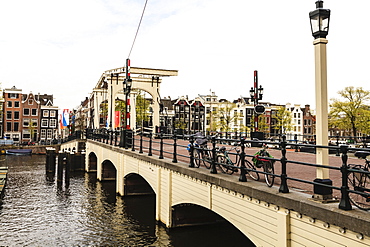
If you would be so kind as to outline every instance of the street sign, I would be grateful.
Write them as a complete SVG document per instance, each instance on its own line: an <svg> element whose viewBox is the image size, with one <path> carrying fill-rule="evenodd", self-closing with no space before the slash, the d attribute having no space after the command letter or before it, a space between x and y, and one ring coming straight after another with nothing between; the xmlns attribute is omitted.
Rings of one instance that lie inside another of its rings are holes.
<svg viewBox="0 0 370 247"><path fill-rule="evenodd" d="M264 114L265 110L265 107L262 105L259 105L255 106L254 110L256 114Z"/></svg>

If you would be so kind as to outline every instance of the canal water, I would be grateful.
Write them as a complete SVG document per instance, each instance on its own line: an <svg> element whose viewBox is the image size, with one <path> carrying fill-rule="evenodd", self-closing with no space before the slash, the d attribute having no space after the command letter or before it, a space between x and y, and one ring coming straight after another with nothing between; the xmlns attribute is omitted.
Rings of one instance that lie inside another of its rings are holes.
<svg viewBox="0 0 370 247"><path fill-rule="evenodd" d="M100 182L96 180L96 174L90 174L82 172L72 174L68 188L64 183L58 183L54 174L47 174L45 170L46 157L38 155L26 156L17 156L8 155L0 157L0 166L9 166L8 179L4 197L0 205L0 246L172 246L177 247L216 246L254 246L245 236L228 223L224 224L192 227L179 228L168 230L155 222L155 198L151 196L140 196L122 197L115 195L115 182Z"/></svg>

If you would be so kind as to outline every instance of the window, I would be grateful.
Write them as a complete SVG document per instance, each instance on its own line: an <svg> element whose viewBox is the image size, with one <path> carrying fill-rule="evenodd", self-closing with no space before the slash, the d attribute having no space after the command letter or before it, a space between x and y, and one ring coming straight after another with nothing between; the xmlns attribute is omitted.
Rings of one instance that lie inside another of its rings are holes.
<svg viewBox="0 0 370 247"><path fill-rule="evenodd" d="M47 132L47 139L52 139L52 129L48 129Z"/></svg>
<svg viewBox="0 0 370 247"><path fill-rule="evenodd" d="M12 93L8 93L8 98L18 98L18 94Z"/></svg>
<svg viewBox="0 0 370 247"><path fill-rule="evenodd" d="M14 118L15 120L19 120L20 115L19 111L14 111Z"/></svg>
<svg viewBox="0 0 370 247"><path fill-rule="evenodd" d="M46 119L42 119L41 123L41 127L48 127L48 120Z"/></svg>
<svg viewBox="0 0 370 247"><path fill-rule="evenodd" d="M37 113L37 109L31 109L32 113L32 116L37 116L38 114Z"/></svg>
<svg viewBox="0 0 370 247"><path fill-rule="evenodd" d="M7 111L7 119L10 120L12 119L12 111Z"/></svg>
<svg viewBox="0 0 370 247"><path fill-rule="evenodd" d="M41 137L41 139L45 139L46 137L46 129L41 129L40 139Z"/></svg>
<svg viewBox="0 0 370 247"><path fill-rule="evenodd" d="M31 99L28 100L28 105L33 105L33 100Z"/></svg>
<svg viewBox="0 0 370 247"><path fill-rule="evenodd" d="M30 130L26 129L24 129L23 132L23 138L26 139L30 139L31 135L30 137Z"/></svg>
<svg viewBox="0 0 370 247"><path fill-rule="evenodd" d="M14 122L14 131L19 131L19 122Z"/></svg>
<svg viewBox="0 0 370 247"><path fill-rule="evenodd" d="M8 131L12 131L12 123L11 122L7 122L6 125L6 130Z"/></svg>
<svg viewBox="0 0 370 247"><path fill-rule="evenodd" d="M43 113L43 117L49 117L49 111L48 110L44 110Z"/></svg>
<svg viewBox="0 0 370 247"><path fill-rule="evenodd" d="M23 111L23 115L25 116L29 116L30 114L30 109L26 108L24 108Z"/></svg>
<svg viewBox="0 0 370 247"><path fill-rule="evenodd" d="M12 101L7 101L7 107L10 108L12 107Z"/></svg>
<svg viewBox="0 0 370 247"><path fill-rule="evenodd" d="M50 111L50 117L56 117L56 112L57 111L54 110Z"/></svg>
<svg viewBox="0 0 370 247"><path fill-rule="evenodd" d="M29 127L30 119L23 119L23 127Z"/></svg>
<svg viewBox="0 0 370 247"><path fill-rule="evenodd" d="M15 101L14 103L14 107L17 108L21 107L20 106L20 102L19 101Z"/></svg>
<svg viewBox="0 0 370 247"><path fill-rule="evenodd" d="M13 134L13 140L15 141L19 141L19 134Z"/></svg>
<svg viewBox="0 0 370 247"><path fill-rule="evenodd" d="M56 119L50 119L50 127L52 128L56 128Z"/></svg>
<svg viewBox="0 0 370 247"><path fill-rule="evenodd" d="M31 119L31 120L32 125L30 126L37 127L38 125L38 119Z"/></svg>

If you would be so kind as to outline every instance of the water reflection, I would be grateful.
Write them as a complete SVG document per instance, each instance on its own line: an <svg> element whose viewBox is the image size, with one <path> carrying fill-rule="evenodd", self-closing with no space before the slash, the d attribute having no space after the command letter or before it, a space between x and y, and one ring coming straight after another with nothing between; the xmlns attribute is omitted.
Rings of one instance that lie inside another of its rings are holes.
<svg viewBox="0 0 370 247"><path fill-rule="evenodd" d="M68 184L58 182L54 174L45 174L45 156L6 156L5 165L9 167L8 181L3 202L0 211L0 246L153 246L251 246L244 236L234 234L235 230L228 226L220 225L175 229L169 231L155 222L155 196L136 196L123 198L115 195L115 182L96 182L96 174L78 173L72 173Z"/></svg>

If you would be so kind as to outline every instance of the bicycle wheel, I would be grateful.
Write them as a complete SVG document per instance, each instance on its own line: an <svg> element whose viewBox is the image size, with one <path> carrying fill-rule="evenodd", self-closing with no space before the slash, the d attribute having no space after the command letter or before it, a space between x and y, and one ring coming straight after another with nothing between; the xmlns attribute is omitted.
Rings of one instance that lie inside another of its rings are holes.
<svg viewBox="0 0 370 247"><path fill-rule="evenodd" d="M260 180L259 179L259 173L255 171L247 171L247 172L252 179L256 181ZM245 160L245 164L246 168L254 170L258 170L257 169L252 163L247 160Z"/></svg>
<svg viewBox="0 0 370 247"><path fill-rule="evenodd" d="M265 173L271 173L269 174L264 174L265 178L265 181L268 187L272 187L274 183L274 175L270 175L273 174L274 174L274 168L272 163L269 159L268 161L264 161L263 168Z"/></svg>
<svg viewBox="0 0 370 247"><path fill-rule="evenodd" d="M211 166L212 158L209 151L203 151L202 154L202 162L204 166L208 169L210 169Z"/></svg>
<svg viewBox="0 0 370 247"><path fill-rule="evenodd" d="M219 165L221 172L222 170L222 173L230 174L230 175L234 173L234 169L231 169L233 168L229 166L227 160L225 156L221 155L220 155L216 157L218 158L217 159L218 167Z"/></svg>
<svg viewBox="0 0 370 247"><path fill-rule="evenodd" d="M355 191L360 192L368 194L366 195L353 193L349 193L349 197L351 202L356 206L361 209L366 210L370 210L370 179L369 175L361 173L355 172L351 172L348 176L348 185L349 189ZM364 171L363 166L357 166L352 169L356 169Z"/></svg>
<svg viewBox="0 0 370 247"><path fill-rule="evenodd" d="M200 151L194 148L193 153L194 161L194 165L195 167L199 167L200 165L200 161L201 163L200 158Z"/></svg>

